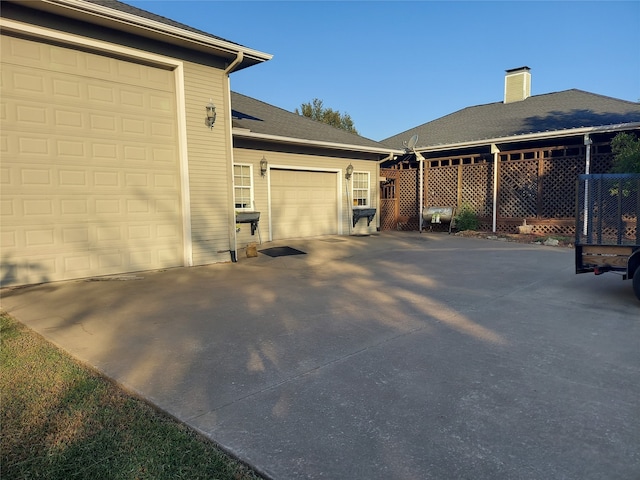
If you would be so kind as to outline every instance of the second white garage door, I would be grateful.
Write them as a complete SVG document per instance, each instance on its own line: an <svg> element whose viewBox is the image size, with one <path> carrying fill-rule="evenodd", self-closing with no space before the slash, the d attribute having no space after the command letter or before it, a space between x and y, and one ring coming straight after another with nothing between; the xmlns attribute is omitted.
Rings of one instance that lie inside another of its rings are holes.
<svg viewBox="0 0 640 480"><path fill-rule="evenodd" d="M337 174L328 172L270 169L271 193L271 214L272 236L273 240L336 234L338 233L338 211Z"/></svg>

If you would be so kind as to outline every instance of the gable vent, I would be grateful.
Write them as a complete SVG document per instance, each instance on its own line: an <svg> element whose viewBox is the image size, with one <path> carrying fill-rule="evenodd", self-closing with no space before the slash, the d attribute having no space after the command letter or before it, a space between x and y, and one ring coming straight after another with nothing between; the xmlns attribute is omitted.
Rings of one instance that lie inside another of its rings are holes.
<svg viewBox="0 0 640 480"><path fill-rule="evenodd" d="M504 94L504 104L524 100L531 96L531 79L530 68L526 66L514 69L506 70Z"/></svg>

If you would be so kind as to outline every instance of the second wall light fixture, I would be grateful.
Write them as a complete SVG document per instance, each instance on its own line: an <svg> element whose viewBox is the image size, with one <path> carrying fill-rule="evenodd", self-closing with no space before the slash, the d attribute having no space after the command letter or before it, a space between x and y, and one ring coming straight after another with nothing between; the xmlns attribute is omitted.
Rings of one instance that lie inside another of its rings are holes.
<svg viewBox="0 0 640 480"><path fill-rule="evenodd" d="M260 161L260 172L262 177L265 177L267 170L268 166L268 162L264 156L263 156L261 160Z"/></svg>
<svg viewBox="0 0 640 480"><path fill-rule="evenodd" d="M351 165L350 163L346 169L345 179L350 180L352 176L354 168L352 164Z"/></svg>

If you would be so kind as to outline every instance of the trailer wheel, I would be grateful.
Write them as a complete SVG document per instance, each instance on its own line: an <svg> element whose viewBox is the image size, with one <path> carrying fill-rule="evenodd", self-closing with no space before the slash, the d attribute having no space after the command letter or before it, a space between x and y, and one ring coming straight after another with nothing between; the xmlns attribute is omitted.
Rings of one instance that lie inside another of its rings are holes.
<svg viewBox="0 0 640 480"><path fill-rule="evenodd" d="M640 299L640 266L637 266L632 281L633 289L635 294L639 301Z"/></svg>

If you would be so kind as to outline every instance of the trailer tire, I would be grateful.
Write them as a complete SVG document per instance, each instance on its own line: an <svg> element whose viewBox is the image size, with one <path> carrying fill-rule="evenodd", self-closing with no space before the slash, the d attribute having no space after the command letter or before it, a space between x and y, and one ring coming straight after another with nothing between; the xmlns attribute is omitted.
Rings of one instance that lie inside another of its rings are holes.
<svg viewBox="0 0 640 480"><path fill-rule="evenodd" d="M632 281L633 289L635 294L639 301L640 299L640 266L637 266L632 279Z"/></svg>

